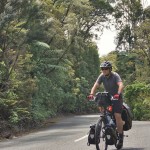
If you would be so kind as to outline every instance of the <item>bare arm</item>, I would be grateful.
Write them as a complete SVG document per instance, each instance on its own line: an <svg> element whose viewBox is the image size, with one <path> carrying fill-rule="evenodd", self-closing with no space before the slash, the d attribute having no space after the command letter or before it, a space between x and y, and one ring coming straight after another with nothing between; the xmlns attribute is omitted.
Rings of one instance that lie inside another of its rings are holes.
<svg viewBox="0 0 150 150"><path fill-rule="evenodd" d="M96 81L92 88L90 94L94 95L96 91L96 89L100 87L100 83L99 85Z"/></svg>
<svg viewBox="0 0 150 150"><path fill-rule="evenodd" d="M118 90L118 94L122 93L124 87L122 82L119 82L117 83L119 87Z"/></svg>

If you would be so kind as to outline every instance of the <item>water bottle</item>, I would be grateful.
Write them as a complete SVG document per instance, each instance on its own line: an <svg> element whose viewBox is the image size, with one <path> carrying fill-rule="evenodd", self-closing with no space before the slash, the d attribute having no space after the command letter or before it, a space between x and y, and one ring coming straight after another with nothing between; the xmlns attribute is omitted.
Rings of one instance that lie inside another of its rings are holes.
<svg viewBox="0 0 150 150"><path fill-rule="evenodd" d="M110 126L114 128L115 126L115 124L112 118L111 118L109 122Z"/></svg>
<svg viewBox="0 0 150 150"><path fill-rule="evenodd" d="M107 115L107 124L110 125L111 120L112 120L110 116L111 115Z"/></svg>

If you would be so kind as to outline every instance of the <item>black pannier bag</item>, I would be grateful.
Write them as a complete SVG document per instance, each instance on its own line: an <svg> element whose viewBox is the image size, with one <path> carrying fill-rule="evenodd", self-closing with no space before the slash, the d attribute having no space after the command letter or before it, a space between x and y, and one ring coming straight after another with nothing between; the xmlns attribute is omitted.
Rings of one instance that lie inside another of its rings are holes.
<svg viewBox="0 0 150 150"><path fill-rule="evenodd" d="M123 130L126 131L130 130L132 127L132 119L133 119L131 111L129 106L125 103L123 103L122 117L123 121L125 121L125 124L123 126Z"/></svg>
<svg viewBox="0 0 150 150"><path fill-rule="evenodd" d="M97 94L96 92L96 97L95 101L96 101L98 106L105 107L109 107L107 106L111 105L111 101L110 96L108 92L104 92L102 93L98 92Z"/></svg>
<svg viewBox="0 0 150 150"><path fill-rule="evenodd" d="M106 144L108 145L112 145L116 144L117 140L117 135L114 130L111 126L106 126L105 131L105 136Z"/></svg>
<svg viewBox="0 0 150 150"><path fill-rule="evenodd" d="M90 146L90 144L95 144L95 128L96 124L92 125L90 125L90 130L88 134L88 141L87 145Z"/></svg>

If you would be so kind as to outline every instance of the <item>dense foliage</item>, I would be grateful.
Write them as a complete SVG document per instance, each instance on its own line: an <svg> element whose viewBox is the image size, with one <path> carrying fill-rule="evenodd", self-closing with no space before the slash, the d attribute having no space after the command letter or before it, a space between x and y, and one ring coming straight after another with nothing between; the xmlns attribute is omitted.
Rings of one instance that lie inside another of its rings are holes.
<svg viewBox="0 0 150 150"><path fill-rule="evenodd" d="M149 91L150 79L150 36L149 23L150 25L149 6L145 10L139 1L134 0L135 5L129 3L130 1L119 0L113 5L107 1L103 0L76 0L28 0L1 0L0 9L0 95L0 121L1 125L0 132L6 127L12 128L17 126L20 129L33 125L40 121L61 113L74 113L93 112L96 108L91 104L87 102L86 97L89 92L99 73L99 63L104 59L110 59L114 64L114 69L120 73L126 85L125 96L130 104L134 112L135 119L150 119L150 113L148 108L150 107ZM105 58L99 58L97 46L92 40L94 35L92 31L96 28L97 31L102 33L104 27L109 25L113 20L119 33L116 39L118 52L111 53ZM119 51L124 47L124 52ZM125 19L128 14L128 20ZM124 10L123 8L129 8Z"/></svg>
<svg viewBox="0 0 150 150"><path fill-rule="evenodd" d="M39 121L56 115L60 113L70 113L87 112L92 110L90 104L87 103L86 96L89 92L89 88L93 83L99 72L99 58L96 45L92 41L92 36L91 30L94 26L101 27L100 23L107 20L107 15L112 11L111 7L107 2L82 0L74 1L48 0L32 0L28 1L8 0L2 0L0 7L0 15L1 19L0 26L0 93L0 114L1 130L7 124L11 127L15 126L24 127Z"/></svg>

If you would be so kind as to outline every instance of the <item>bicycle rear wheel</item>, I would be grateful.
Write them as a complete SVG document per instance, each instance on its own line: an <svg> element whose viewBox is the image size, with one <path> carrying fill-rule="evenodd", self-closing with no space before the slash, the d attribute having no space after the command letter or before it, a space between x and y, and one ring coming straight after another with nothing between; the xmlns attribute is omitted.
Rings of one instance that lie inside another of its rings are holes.
<svg viewBox="0 0 150 150"><path fill-rule="evenodd" d="M107 150L108 145L106 145L106 142L104 140L104 136L105 136L103 132L104 122L102 118L100 117L97 122L95 129L95 138L96 150Z"/></svg>

